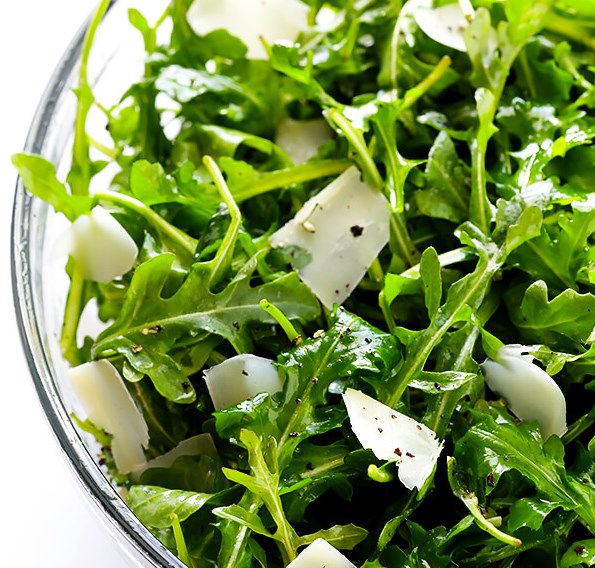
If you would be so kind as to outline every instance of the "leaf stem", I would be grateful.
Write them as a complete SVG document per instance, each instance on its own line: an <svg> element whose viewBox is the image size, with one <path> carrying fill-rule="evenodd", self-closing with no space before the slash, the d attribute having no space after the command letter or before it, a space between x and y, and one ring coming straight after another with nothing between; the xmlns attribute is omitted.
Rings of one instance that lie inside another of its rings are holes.
<svg viewBox="0 0 595 568"><path fill-rule="evenodd" d="M384 182L370 153L362 133L356 129L346 117L337 108L331 108L326 113L331 122L335 124L337 128L341 130L343 134L355 151L359 158L358 162L365 176L378 190L383 190Z"/></svg>
<svg viewBox="0 0 595 568"><path fill-rule="evenodd" d="M417 85L407 91L399 105L399 112L406 110L412 106L422 96L441 78L450 66L452 62L451 58L445 54L431 72Z"/></svg>
<svg viewBox="0 0 595 568"><path fill-rule="evenodd" d="M114 204L133 211L138 214L154 226L157 231L168 238L192 258L197 247L197 241L176 227L170 224L152 209L139 200L127 195L111 191L107 192L95 192L93 197L100 201Z"/></svg>
<svg viewBox="0 0 595 568"><path fill-rule="evenodd" d="M233 189L233 196L238 203L274 190L287 187L293 185L340 174L353 164L347 160L324 160L319 162L309 162L290 168L263 173L260 177L245 184Z"/></svg>
<svg viewBox="0 0 595 568"><path fill-rule="evenodd" d="M464 504L470 512L479 527L495 538L506 544L510 545L518 549L522 544L521 540L505 533L497 528L496 526L483 516L480 509L477 497L473 492L466 491L460 487L459 483L455 478L455 469L456 461L454 457L449 457L447 461L447 470L449 482L454 493Z"/></svg>
<svg viewBox="0 0 595 568"><path fill-rule="evenodd" d="M108 147L100 142L94 138L88 135L88 139L90 146L94 148L112 160L116 162L120 154L117 150Z"/></svg>
<svg viewBox="0 0 595 568"><path fill-rule="evenodd" d="M61 330L60 345L62 353L71 365L75 366L83 362L82 361L76 345L76 335L82 311L84 306L83 302L85 282L85 278L81 266L76 262L72 262L71 280L66 301L63 320L63 325Z"/></svg>
<svg viewBox="0 0 595 568"><path fill-rule="evenodd" d="M390 228L391 240L398 256L404 261L407 266L412 266L417 264L420 255L412 240L407 227L405 218L402 213L393 212L390 217Z"/></svg>
<svg viewBox="0 0 595 568"><path fill-rule="evenodd" d="M76 92L78 99L75 120L73 150L73 167L77 169L77 175L72 178L71 185L72 193L76 195L87 195L92 174L91 162L89 156L89 142L87 137L86 128L87 117L94 100L88 77L88 66L91 50L97 30L110 4L110 0L101 0L87 30L82 48L77 88Z"/></svg>
<svg viewBox="0 0 595 568"><path fill-rule="evenodd" d="M170 518L171 522L178 555L181 561L188 566L192 566L191 561L186 544L179 519L178 515L174 512L170 513Z"/></svg>
<svg viewBox="0 0 595 568"><path fill-rule="evenodd" d="M260 302L260 307L277 321L291 342L295 345L301 340L301 336L280 309L266 299L262 299Z"/></svg>
<svg viewBox="0 0 595 568"><path fill-rule="evenodd" d="M241 225L242 219L241 213L237 204L227 185L222 173L214 159L209 156L204 156L203 162L214 182L227 208L231 218L231 223L219 248L215 256L211 262L214 266L209 281L209 287L214 287L221 281L227 269L231 264L233 253Z"/></svg>

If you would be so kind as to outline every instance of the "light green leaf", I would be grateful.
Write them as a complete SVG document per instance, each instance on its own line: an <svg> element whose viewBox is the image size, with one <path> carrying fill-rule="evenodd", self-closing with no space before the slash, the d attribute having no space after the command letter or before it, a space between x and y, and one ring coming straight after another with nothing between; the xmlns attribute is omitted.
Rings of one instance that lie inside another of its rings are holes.
<svg viewBox="0 0 595 568"><path fill-rule="evenodd" d="M428 311L428 315L431 320L434 317L440 306L442 295L442 284L441 267L437 252L433 247L427 247L424 251L421 257L420 264L420 273L423 285L425 304Z"/></svg>
<svg viewBox="0 0 595 568"><path fill-rule="evenodd" d="M270 538L273 536L264 526L260 518L257 514L248 511L242 507L236 504L231 504L233 505L213 509L213 514L217 516L245 526L252 531L256 533Z"/></svg>
<svg viewBox="0 0 595 568"><path fill-rule="evenodd" d="M171 513L175 513L181 523L204 506L212 496L208 494L166 489L160 487L136 485L130 488L127 499L127 503L136 516L145 524L156 529L163 529L171 526Z"/></svg>

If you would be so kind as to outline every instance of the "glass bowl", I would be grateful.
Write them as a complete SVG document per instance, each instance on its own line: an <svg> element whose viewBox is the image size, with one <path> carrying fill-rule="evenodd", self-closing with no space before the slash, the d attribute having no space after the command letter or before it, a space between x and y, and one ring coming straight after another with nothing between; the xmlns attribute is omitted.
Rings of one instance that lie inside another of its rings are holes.
<svg viewBox="0 0 595 568"><path fill-rule="evenodd" d="M56 437L82 488L131 562L139 566L163 566L180 567L185 566L151 534L136 518L119 495L119 490L109 482L98 463L97 456L99 449L94 439L78 430L70 416L77 408L77 403L64 377L67 367L60 354L59 341L61 313L66 293L65 256L60 254L59 237L62 220L44 203L28 194L18 179L14 203L12 227L12 286L19 330L30 370L43 410ZM24 151L41 155L56 164L59 174L68 169L77 97L71 92L77 82L80 57L87 25L84 25L74 38L57 66L41 100L31 126ZM114 1L111 5L95 39L89 69L89 79L96 94L105 93L118 94L130 79L130 61L142 58L142 48L126 16L127 1Z"/></svg>

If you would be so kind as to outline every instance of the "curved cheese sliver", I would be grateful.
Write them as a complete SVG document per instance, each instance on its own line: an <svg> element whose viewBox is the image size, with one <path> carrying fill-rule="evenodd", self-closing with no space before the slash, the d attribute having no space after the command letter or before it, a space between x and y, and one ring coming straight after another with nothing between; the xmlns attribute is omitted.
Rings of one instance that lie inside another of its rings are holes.
<svg viewBox="0 0 595 568"><path fill-rule="evenodd" d="M343 396L353 432L364 448L371 449L379 460L396 461L399 469L398 476L401 481L408 489L421 488L432 473L442 449L442 444L436 438L436 434L426 426L357 390L347 389Z"/></svg>
<svg viewBox="0 0 595 568"><path fill-rule="evenodd" d="M247 56L252 59L266 59L268 55L260 39L261 37L269 44L279 41L294 41L301 30L307 27L308 6L297 0L195 0L188 11L187 16L188 23L196 34L203 35L218 29L225 29L244 43L248 49Z"/></svg>
<svg viewBox="0 0 595 568"><path fill-rule="evenodd" d="M543 440L547 440L551 435L555 434L561 437L567 430L566 419L566 402L563 394L555 381L543 370L532 362L534 358L527 352L527 347L520 345L504 345L498 352L498 361L487 359L481 366L485 376L486 382L492 391L501 396L506 400L511 411L520 419L525 421L536 420L539 424Z"/></svg>
<svg viewBox="0 0 595 568"><path fill-rule="evenodd" d="M126 475L146 462L143 448L147 449L149 440L148 428L142 413L138 410L117 369L108 360L99 360L80 365L69 370L68 375L70 382L88 417L94 425L112 435L112 453L118 470Z"/></svg>

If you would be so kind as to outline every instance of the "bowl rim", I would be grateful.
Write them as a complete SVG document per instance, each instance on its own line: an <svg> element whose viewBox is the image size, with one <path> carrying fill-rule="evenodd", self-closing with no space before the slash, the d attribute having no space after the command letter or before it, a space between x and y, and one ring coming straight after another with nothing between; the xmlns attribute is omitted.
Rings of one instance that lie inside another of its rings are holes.
<svg viewBox="0 0 595 568"><path fill-rule="evenodd" d="M126 542L131 548L120 547L124 552L149 566L168 566L179 568L184 566L136 517L124 502L116 489L106 478L96 460L86 447L77 429L71 420L57 385L55 371L51 365L45 339L37 317L42 311L42 306L31 293L37 268L31 261L31 229L38 220L41 202L26 191L21 179L17 177L12 211L10 252L12 293L18 329L23 350L41 407L53 433L76 478L94 506L95 511L111 528L110 534L118 533L124 535ZM43 155L51 132L51 120L63 101L63 96L74 83L73 78L78 65L86 32L91 21L91 14L74 36L54 70L39 102L29 129L23 152ZM111 0L106 16L111 13L118 0ZM43 204L46 214L50 208ZM115 539L122 545L121 539Z"/></svg>

